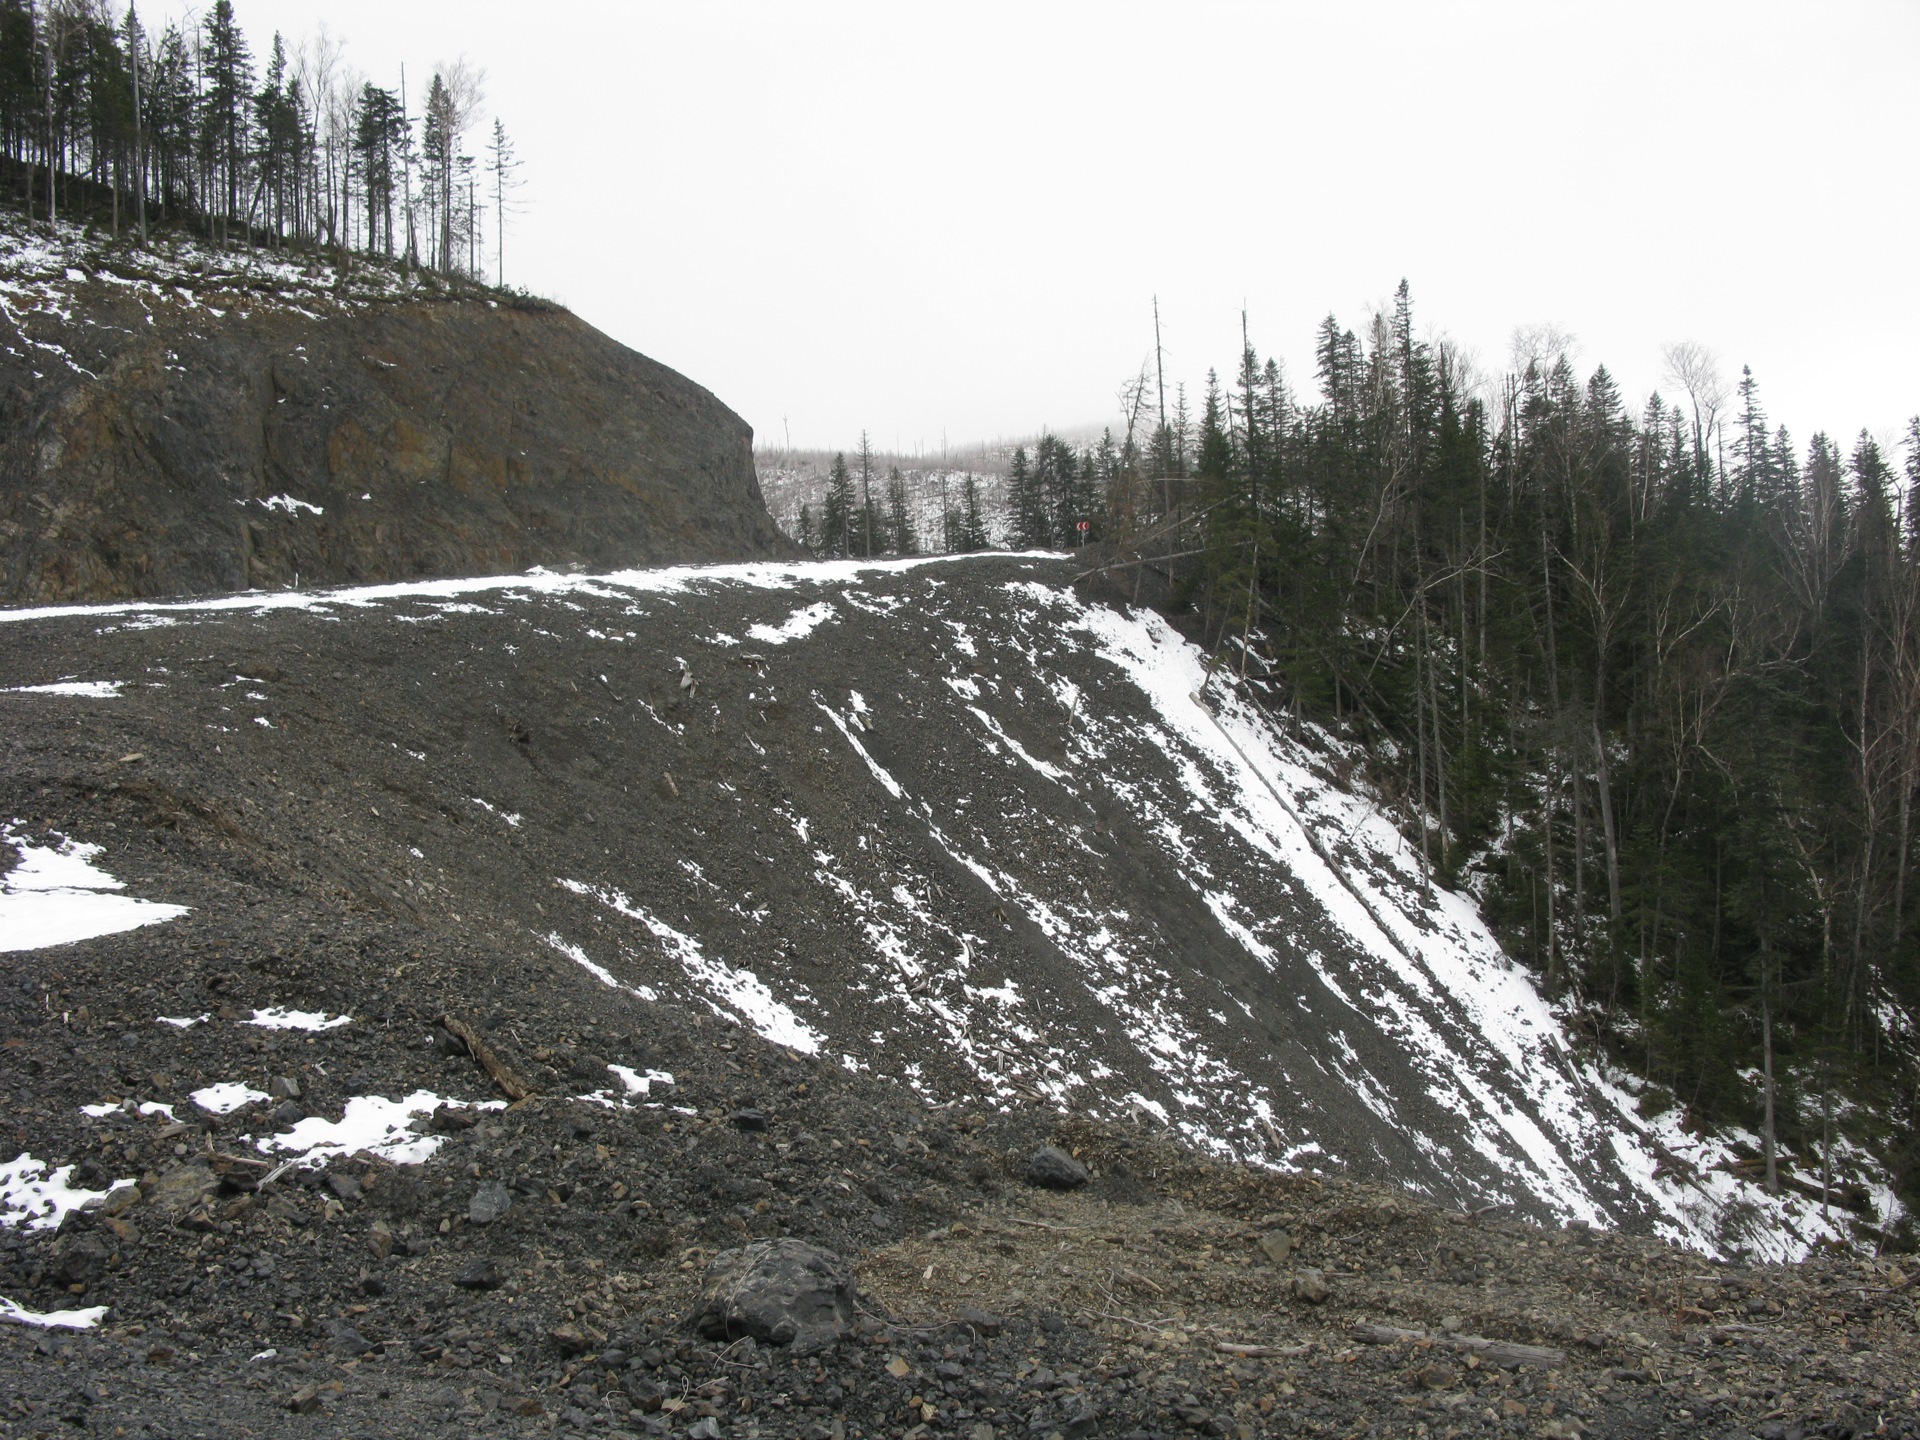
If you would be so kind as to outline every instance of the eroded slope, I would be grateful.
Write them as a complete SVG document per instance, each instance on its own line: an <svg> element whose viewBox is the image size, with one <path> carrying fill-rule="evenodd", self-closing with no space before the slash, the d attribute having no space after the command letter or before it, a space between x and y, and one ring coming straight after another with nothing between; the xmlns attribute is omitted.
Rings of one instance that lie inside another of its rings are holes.
<svg viewBox="0 0 1920 1440"><path fill-rule="evenodd" d="M240 596L210 605L17 616L1 632L8 684L97 688L0 696L16 736L9 815L98 841L36 794L36 773L91 794L114 784L151 796L182 832L208 830L232 862L365 913L390 913L464 951L477 1006L587 996L619 1027L644 1027L659 1004L725 1015L794 1050L905 1084L928 1101L1041 1106L1170 1130L1192 1145L1272 1166L1347 1170L1451 1205L1654 1230L1696 1246L1789 1255L1840 1224L1797 1196L1770 1202L1719 1170L1725 1146L1648 1126L1619 1087L1575 1055L1554 1017L1459 897L1429 891L1393 826L1334 784L1312 735L1279 735L1204 673L1198 654L1155 618L1083 604L1061 562L1016 557L884 566L745 567L448 582L352 592ZM205 856L156 861L148 894L219 922L235 893ZM326 1000L338 987L282 954L245 958Z"/></svg>

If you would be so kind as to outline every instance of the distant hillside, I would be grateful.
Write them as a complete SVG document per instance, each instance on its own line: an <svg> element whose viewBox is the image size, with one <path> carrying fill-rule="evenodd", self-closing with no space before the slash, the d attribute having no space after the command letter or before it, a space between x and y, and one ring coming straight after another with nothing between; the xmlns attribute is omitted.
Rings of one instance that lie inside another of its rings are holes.
<svg viewBox="0 0 1920 1440"><path fill-rule="evenodd" d="M0 603L141 597L442 575L770 556L789 552L767 514L753 469L750 427L707 391L558 308L376 267L348 270L177 243L152 251L95 245L77 229L34 227L0 216Z"/></svg>

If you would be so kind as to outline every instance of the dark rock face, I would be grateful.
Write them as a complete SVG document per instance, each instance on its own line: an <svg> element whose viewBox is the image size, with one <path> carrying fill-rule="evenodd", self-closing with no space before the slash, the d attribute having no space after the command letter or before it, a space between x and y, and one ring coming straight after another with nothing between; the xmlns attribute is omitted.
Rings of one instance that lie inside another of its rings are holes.
<svg viewBox="0 0 1920 1440"><path fill-rule="evenodd" d="M52 304L20 311L18 329L30 345L0 345L0 604L50 603L584 566L595 569L664 562L734 560L790 553L765 511L751 459L751 429L706 390L556 308L468 298L385 298L321 305L221 276L188 301L174 287L75 280L67 319Z"/></svg>
<svg viewBox="0 0 1920 1440"><path fill-rule="evenodd" d="M838 1339L851 1332L856 1321L855 1289L850 1266L836 1253L792 1238L762 1241L717 1255L709 1266L694 1319L696 1327L710 1338L731 1339L747 1336L792 1347L795 1354L810 1354L831 1347Z"/></svg>

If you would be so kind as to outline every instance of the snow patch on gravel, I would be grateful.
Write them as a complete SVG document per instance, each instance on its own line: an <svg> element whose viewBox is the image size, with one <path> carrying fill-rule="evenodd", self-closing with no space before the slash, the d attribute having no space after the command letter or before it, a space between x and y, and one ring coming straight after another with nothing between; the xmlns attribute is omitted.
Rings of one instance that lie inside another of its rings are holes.
<svg viewBox="0 0 1920 1440"><path fill-rule="evenodd" d="M70 1181L76 1167L72 1164L57 1167L23 1152L12 1161L0 1165L0 1228L55 1229L67 1213L104 1199L114 1188L135 1183L131 1178L114 1181L104 1190L92 1191L74 1186Z"/></svg>
<svg viewBox="0 0 1920 1440"><path fill-rule="evenodd" d="M835 616L835 608L831 603L823 601L792 612L782 624L776 627L761 623L753 624L747 631L749 637L763 644L778 645L808 637L816 628Z"/></svg>
<svg viewBox="0 0 1920 1440"><path fill-rule="evenodd" d="M645 927L671 959L677 960L687 975L709 993L709 1005L716 1013L748 1026L770 1041L809 1055L817 1053L826 1039L774 995L767 983L752 971L707 955L698 941L669 925L617 890L563 878L557 883L571 892L595 900Z"/></svg>
<svg viewBox="0 0 1920 1440"><path fill-rule="evenodd" d="M41 1328L89 1329L97 1326L107 1314L109 1307L103 1305L83 1308L41 1312L27 1310L8 1297L0 1296L0 1320Z"/></svg>
<svg viewBox="0 0 1920 1440"><path fill-rule="evenodd" d="M322 1012L299 1011L277 1007L253 1010L251 1017L240 1023L276 1030L297 1030L311 1032L319 1032L351 1024L351 1017L346 1015L328 1015Z"/></svg>
<svg viewBox="0 0 1920 1440"><path fill-rule="evenodd" d="M271 1099L268 1094L253 1089L240 1082L223 1082L191 1092L189 1097L196 1106L214 1115L226 1115L253 1103Z"/></svg>
<svg viewBox="0 0 1920 1440"><path fill-rule="evenodd" d="M350 1097L339 1122L308 1116L285 1132L252 1141L261 1152L297 1155L303 1165L322 1165L330 1158L365 1152L397 1164L424 1164L445 1142L445 1135L421 1135L412 1129L416 1117L428 1115L443 1106L489 1110L505 1109L505 1101L467 1102L447 1099L427 1090L418 1090L398 1100L375 1095Z"/></svg>
<svg viewBox="0 0 1920 1440"><path fill-rule="evenodd" d="M79 698L120 698L124 681L63 681L45 684L11 687L3 693L26 694L43 694Z"/></svg>
<svg viewBox="0 0 1920 1440"><path fill-rule="evenodd" d="M17 819L0 828L0 844L17 850L20 862L0 879L0 952L15 952L52 947L160 923L187 913L187 908L108 893L125 889L125 884L92 864L103 848L51 833L52 845L34 845L19 832L25 823Z"/></svg>
<svg viewBox="0 0 1920 1440"><path fill-rule="evenodd" d="M128 1102L113 1103L103 1102L98 1104L80 1107L83 1114L96 1119L119 1113L126 1113L129 1108ZM144 1116L157 1114L162 1115L170 1122L175 1119L174 1107L168 1104L148 1101L132 1106L132 1112Z"/></svg>

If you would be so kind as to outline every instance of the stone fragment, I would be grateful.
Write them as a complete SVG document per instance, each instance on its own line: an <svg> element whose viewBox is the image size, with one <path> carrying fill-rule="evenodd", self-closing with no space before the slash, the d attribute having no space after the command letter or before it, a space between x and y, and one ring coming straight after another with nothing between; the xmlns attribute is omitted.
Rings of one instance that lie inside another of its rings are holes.
<svg viewBox="0 0 1920 1440"><path fill-rule="evenodd" d="M1292 1236L1286 1230L1276 1230L1261 1235L1258 1242L1261 1249L1270 1261L1276 1266L1283 1265L1289 1257L1293 1248Z"/></svg>
<svg viewBox="0 0 1920 1440"><path fill-rule="evenodd" d="M145 1193L145 1203L163 1217L183 1215L219 1186L219 1179L205 1162L192 1161L172 1166L162 1174Z"/></svg>
<svg viewBox="0 0 1920 1440"><path fill-rule="evenodd" d="M1024 1176L1028 1183L1042 1188L1069 1190L1085 1185L1091 1177L1087 1168L1064 1150L1056 1146L1048 1145L1041 1147L1028 1157L1024 1169Z"/></svg>
<svg viewBox="0 0 1920 1440"><path fill-rule="evenodd" d="M499 1287L502 1282L497 1266L491 1258L481 1257L468 1262L455 1276L453 1282L456 1287L469 1290L491 1290Z"/></svg>
<svg viewBox="0 0 1920 1440"><path fill-rule="evenodd" d="M995 1338L1001 1334L1005 1324L1004 1320L997 1315L971 1306L961 1307L955 1316L956 1322L973 1330L984 1338Z"/></svg>
<svg viewBox="0 0 1920 1440"><path fill-rule="evenodd" d="M132 1184L126 1184L117 1187L107 1195L100 1205L99 1212L103 1218L112 1219L123 1215L139 1203L141 1196L138 1187Z"/></svg>
<svg viewBox="0 0 1920 1440"><path fill-rule="evenodd" d="M469 1201L468 1216L470 1223L477 1225L489 1225L504 1217L512 1209L512 1197L504 1183L494 1179L479 1186Z"/></svg>
<svg viewBox="0 0 1920 1440"><path fill-rule="evenodd" d="M769 1125L768 1117L764 1111L754 1107L744 1107L730 1112L725 1118L738 1129L745 1132L765 1132Z"/></svg>
<svg viewBox="0 0 1920 1440"><path fill-rule="evenodd" d="M1292 1282L1292 1292L1295 1298L1317 1305L1324 1303L1330 1297L1331 1289L1322 1271L1312 1268L1297 1271Z"/></svg>
<svg viewBox="0 0 1920 1440"><path fill-rule="evenodd" d="M840 1255L794 1238L761 1241L716 1255L709 1266L694 1311L693 1324L706 1337L729 1340L747 1336L790 1347L797 1356L823 1351L853 1331L856 1320L856 1292L850 1267Z"/></svg>

